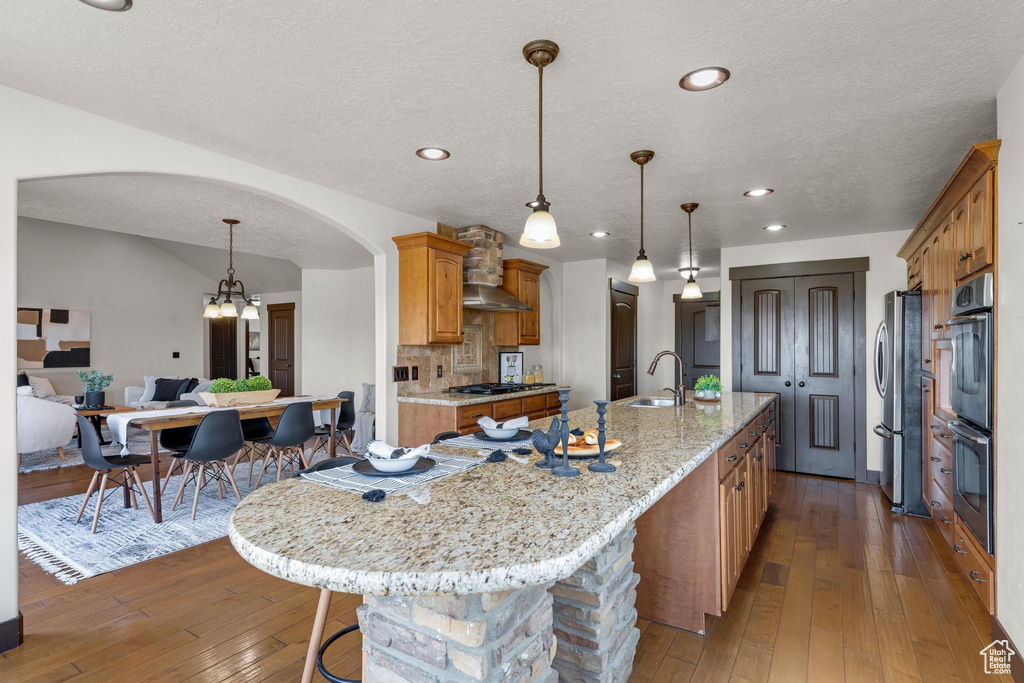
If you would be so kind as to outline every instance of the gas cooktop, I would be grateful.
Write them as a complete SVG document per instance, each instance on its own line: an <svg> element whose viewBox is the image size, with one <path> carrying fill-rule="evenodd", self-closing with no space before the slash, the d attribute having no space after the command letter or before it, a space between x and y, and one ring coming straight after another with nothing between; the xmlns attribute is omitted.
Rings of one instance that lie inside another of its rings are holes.
<svg viewBox="0 0 1024 683"><path fill-rule="evenodd" d="M514 393L523 391L527 391L542 387L551 386L555 386L555 383L525 384L491 383L483 383L478 384L450 387L448 391L452 393L488 395Z"/></svg>

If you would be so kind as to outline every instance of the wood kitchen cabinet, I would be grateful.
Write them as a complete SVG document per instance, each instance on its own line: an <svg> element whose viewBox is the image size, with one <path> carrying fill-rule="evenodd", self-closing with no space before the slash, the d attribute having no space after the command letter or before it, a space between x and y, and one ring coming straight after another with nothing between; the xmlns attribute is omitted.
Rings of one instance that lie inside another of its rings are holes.
<svg viewBox="0 0 1024 683"><path fill-rule="evenodd" d="M540 276L547 266L521 259L510 259L503 262L503 289L532 308L532 311L503 312L494 312L494 345L499 346L523 346L540 344Z"/></svg>
<svg viewBox="0 0 1024 683"><path fill-rule="evenodd" d="M993 263L994 243L994 171L990 170L973 186L968 196L969 200L970 250L965 252L965 263L969 263L968 275L973 274Z"/></svg>
<svg viewBox="0 0 1024 683"><path fill-rule="evenodd" d="M399 345L461 344L463 339L463 257L472 245L432 233L424 232L392 238L399 250Z"/></svg>
<svg viewBox="0 0 1024 683"><path fill-rule="evenodd" d="M460 406L458 399L453 399L449 405L413 402L416 396L409 397L409 402L399 398L399 446L416 446L431 442L436 434L447 431L471 434L481 430L476 421L485 416L501 422L525 415L532 420L559 414L561 405L557 392L547 392L526 396L495 396L483 401Z"/></svg>

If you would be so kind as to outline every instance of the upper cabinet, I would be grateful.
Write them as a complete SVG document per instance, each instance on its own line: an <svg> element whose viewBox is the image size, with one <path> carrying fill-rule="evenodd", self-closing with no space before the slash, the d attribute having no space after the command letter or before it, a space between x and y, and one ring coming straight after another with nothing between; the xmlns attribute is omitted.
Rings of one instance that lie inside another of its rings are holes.
<svg viewBox="0 0 1024 683"><path fill-rule="evenodd" d="M463 340L463 257L471 247L469 244L428 232L424 232L392 238L399 250L399 345L460 344Z"/></svg>
<svg viewBox="0 0 1024 683"><path fill-rule="evenodd" d="M494 317L494 342L496 346L524 346L540 344L540 276L547 266L521 259L508 259L503 262L503 289L532 308L532 311L510 312L495 312Z"/></svg>
<svg viewBox="0 0 1024 683"><path fill-rule="evenodd" d="M968 195L969 200L968 209L970 232L969 249L965 251L965 263L969 263L968 275L975 273L993 263L994 239L994 171L990 170L976 182Z"/></svg>

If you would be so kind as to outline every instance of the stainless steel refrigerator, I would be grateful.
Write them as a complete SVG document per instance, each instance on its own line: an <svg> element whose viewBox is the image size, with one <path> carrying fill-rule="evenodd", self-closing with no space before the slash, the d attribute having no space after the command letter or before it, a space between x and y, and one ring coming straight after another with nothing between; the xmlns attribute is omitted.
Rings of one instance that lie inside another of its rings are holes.
<svg viewBox="0 0 1024 683"><path fill-rule="evenodd" d="M874 427L875 434L881 437L882 453L880 485L891 502L891 509L896 512L927 516L929 512L922 496L921 337L921 292L896 290L885 294L885 316L877 331L874 347L874 377L877 390L883 401L882 422Z"/></svg>

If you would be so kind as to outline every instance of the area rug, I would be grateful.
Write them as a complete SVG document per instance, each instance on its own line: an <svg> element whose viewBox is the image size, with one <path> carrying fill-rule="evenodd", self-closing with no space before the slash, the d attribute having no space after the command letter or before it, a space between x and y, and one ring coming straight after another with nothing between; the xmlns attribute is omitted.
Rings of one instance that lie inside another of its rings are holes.
<svg viewBox="0 0 1024 683"><path fill-rule="evenodd" d="M182 502L173 513L171 508L180 484L180 477L173 477L163 499L163 524L154 524L141 498L138 509L123 507L122 493L117 490L103 501L96 535L90 533L97 495L93 494L79 524L73 523L84 494L23 505L18 507L19 548L27 557L65 584L73 584L80 580L129 566L226 536L231 514L238 502L228 483L223 500L218 498L217 487L212 481L201 491L196 521L190 519L195 488L190 484L186 486ZM243 497L252 489L246 485L250 464L240 462L233 474ZM275 480L276 472L264 473L263 486ZM147 481L145 485L152 501L152 484ZM261 463L257 460L254 480Z"/></svg>
<svg viewBox="0 0 1024 683"><path fill-rule="evenodd" d="M77 445L77 438L73 440L63 448L67 461L61 461L56 449L52 449L22 454L19 469L20 474L31 472L82 465L83 461L80 450ZM136 453L149 453L149 434L141 432L137 434L130 434L128 439L131 452ZM122 448L120 444L112 443L106 446L100 446L103 454L109 456L116 456L120 454ZM103 427L104 440L110 440L110 433Z"/></svg>

